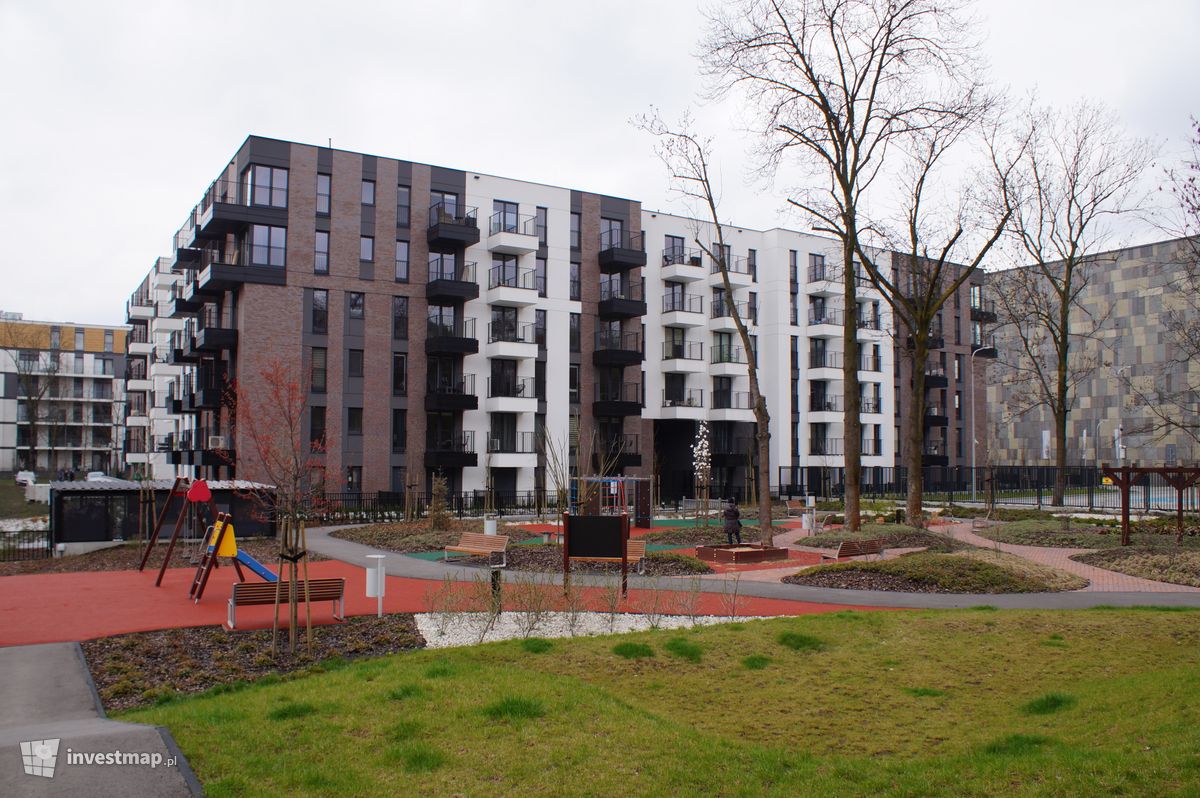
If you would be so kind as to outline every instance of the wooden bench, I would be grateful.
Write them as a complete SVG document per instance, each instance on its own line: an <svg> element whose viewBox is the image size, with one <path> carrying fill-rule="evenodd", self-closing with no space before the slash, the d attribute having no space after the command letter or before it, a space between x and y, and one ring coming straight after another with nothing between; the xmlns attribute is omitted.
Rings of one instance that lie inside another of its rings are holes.
<svg viewBox="0 0 1200 798"><path fill-rule="evenodd" d="M626 556L628 565L640 574L644 574L645 570L646 544L645 540L636 540L632 539L627 542ZM598 562L604 562L621 563L621 557L575 557L571 559Z"/></svg>
<svg viewBox="0 0 1200 798"><path fill-rule="evenodd" d="M488 556L490 565L493 555L497 554L501 555L500 567L506 567L506 552L509 541L509 537L505 535L491 535L480 533L464 533L456 545L445 547L443 560L447 560L450 553L463 553L478 556Z"/></svg>
<svg viewBox="0 0 1200 798"><path fill-rule="evenodd" d="M238 606L274 605L278 591L280 603L287 603L291 582L284 581L279 583L273 582L235 583L228 604L227 624L230 629L236 628L235 612ZM307 598L308 602L329 601L334 603L334 619L345 620L344 600L345 578L308 579L308 594ZM301 581L296 583L298 602L306 601L305 583Z"/></svg>
<svg viewBox="0 0 1200 798"><path fill-rule="evenodd" d="M869 539L871 540L852 541L848 540L841 543L835 555L821 555L821 560L839 560L845 557L851 557L875 555L882 559L885 547L883 539Z"/></svg>
<svg viewBox="0 0 1200 798"><path fill-rule="evenodd" d="M787 517L799 516L803 516L809 508L806 507L806 502L799 500L786 500L785 502Z"/></svg>

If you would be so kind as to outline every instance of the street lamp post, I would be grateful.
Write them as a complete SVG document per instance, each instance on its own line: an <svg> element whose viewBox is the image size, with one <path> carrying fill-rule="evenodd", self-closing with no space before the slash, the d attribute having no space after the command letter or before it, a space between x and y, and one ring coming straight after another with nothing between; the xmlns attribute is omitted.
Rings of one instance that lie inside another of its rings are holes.
<svg viewBox="0 0 1200 798"><path fill-rule="evenodd" d="M977 500L976 444L976 398L973 379L974 369L973 365L975 356L980 352L992 347L982 345L972 349L969 358L969 386L971 406L970 418L971 422L971 500L974 504Z"/></svg>

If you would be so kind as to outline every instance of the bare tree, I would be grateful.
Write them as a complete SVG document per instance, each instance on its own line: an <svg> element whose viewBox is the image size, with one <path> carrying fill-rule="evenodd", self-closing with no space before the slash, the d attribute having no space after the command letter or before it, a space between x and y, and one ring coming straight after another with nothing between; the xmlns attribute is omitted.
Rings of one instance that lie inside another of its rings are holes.
<svg viewBox="0 0 1200 798"><path fill-rule="evenodd" d="M19 405L23 407L29 430L26 452L26 468L36 471L41 431L45 428L50 456L48 467L54 469L53 455L55 440L55 422L63 411L54 405L61 393L61 353L51 346L51 332L49 326L27 323L12 319L1 319L0 324L0 349L8 350L13 363Z"/></svg>
<svg viewBox="0 0 1200 798"><path fill-rule="evenodd" d="M733 300L734 290L729 277L729 247L726 243L725 228L719 210L719 199L710 171L712 140L695 133L690 117L686 115L674 126L666 124L656 112L635 119L638 128L655 136L658 141L656 151L668 170L672 188L688 201L701 205L717 240L705 240L699 228L693 237L696 244L717 266L722 279L725 301L746 355L751 402L756 424L756 462L760 482L765 479L769 487L770 463L770 416L765 395L761 392L758 375L758 354L737 302ZM760 488L758 495L758 511L761 540L764 546L773 546L770 490Z"/></svg>
<svg viewBox="0 0 1200 798"><path fill-rule="evenodd" d="M1096 254L1112 236L1106 224L1112 217L1140 209L1139 182L1156 154L1148 141L1128 138L1113 113L1098 103L1082 102L1066 110L1031 107L1024 120L1021 149L1010 194L1012 234L1027 265L1004 272L998 279L997 303L1000 325L1017 344L1012 350L1000 352L999 364L1005 368L1011 412L1020 414L1036 407L1046 407L1053 416L1056 475L1052 504L1062 505L1065 489L1067 422L1077 397L1076 387L1104 363L1101 347L1080 345L1096 337L1107 320L1107 313L1092 313L1081 301L1103 259Z"/></svg>
<svg viewBox="0 0 1200 798"><path fill-rule="evenodd" d="M717 97L733 90L743 91L755 112L763 139L764 173L773 175L783 161L794 157L807 173L807 186L788 201L811 220L816 230L833 235L841 244L844 311L843 353L846 525L853 530L860 526L861 438L856 258L866 226L863 213L870 189L884 169L890 147L929 127L938 127L957 112L939 97L944 87L953 85L955 97L979 85L957 0L739 0L710 15L708 35L701 46L701 58Z"/></svg>

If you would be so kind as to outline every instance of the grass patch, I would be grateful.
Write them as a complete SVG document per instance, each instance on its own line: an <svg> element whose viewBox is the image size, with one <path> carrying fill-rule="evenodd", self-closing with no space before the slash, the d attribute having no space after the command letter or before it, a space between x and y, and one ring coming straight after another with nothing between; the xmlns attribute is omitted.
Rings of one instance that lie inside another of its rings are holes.
<svg viewBox="0 0 1200 798"><path fill-rule="evenodd" d="M387 738L394 742L401 742L410 740L416 738L422 730L422 726L419 722L411 720L403 720L394 724L388 729Z"/></svg>
<svg viewBox="0 0 1200 798"><path fill-rule="evenodd" d="M982 748L984 753L993 756L1021 756L1038 752L1052 742L1050 738L1038 735L1016 734L1011 734L989 743Z"/></svg>
<svg viewBox="0 0 1200 798"><path fill-rule="evenodd" d="M539 654L545 653L549 651L554 647L551 641L543 638L531 637L522 640L520 644L522 649L530 653Z"/></svg>
<svg viewBox="0 0 1200 798"><path fill-rule="evenodd" d="M388 692L387 696L390 700L401 701L418 697L424 694L424 688L417 684L405 684L393 689Z"/></svg>
<svg viewBox="0 0 1200 798"><path fill-rule="evenodd" d="M317 713L317 708L313 704L302 702L300 703L290 703L274 709L267 713L268 719L277 721L295 719L309 716Z"/></svg>
<svg viewBox="0 0 1200 798"><path fill-rule="evenodd" d="M424 672L424 676L428 679L439 679L451 677L457 673L457 669L453 663L444 660L434 662L427 667Z"/></svg>
<svg viewBox="0 0 1200 798"><path fill-rule="evenodd" d="M483 712L485 716L493 720L501 720L516 721L543 717L546 713L544 705L538 700L525 697L506 697L484 708Z"/></svg>
<svg viewBox="0 0 1200 798"><path fill-rule="evenodd" d="M427 773L437 770L445 764L446 758L439 750L425 743L417 742L408 742L389 749L387 756L393 761L398 762L407 773Z"/></svg>
<svg viewBox="0 0 1200 798"><path fill-rule="evenodd" d="M722 521L716 520L709 526L674 527L648 533L643 538L649 544L676 545L685 546L724 544L728 541L723 531Z"/></svg>
<svg viewBox="0 0 1200 798"><path fill-rule="evenodd" d="M1068 709L1076 705L1077 701L1073 696L1061 693L1049 693L1027 702L1021 706L1022 713L1029 715L1046 715Z"/></svg>
<svg viewBox="0 0 1200 798"><path fill-rule="evenodd" d="M1027 519L976 529L975 533L992 541L1011 544L1050 547L1085 548L1098 548L1112 546L1119 542L1119 531L1115 534L1111 527L1097 526L1082 522L1072 522L1067 519Z"/></svg>
<svg viewBox="0 0 1200 798"><path fill-rule="evenodd" d="M753 655L743 658L741 662L742 666L748 670L763 670L771 663L771 659L764 655Z"/></svg>
<svg viewBox="0 0 1200 798"><path fill-rule="evenodd" d="M946 692L940 689L924 687L916 687L914 688L903 688L904 692L915 697L941 697L946 695Z"/></svg>
<svg viewBox="0 0 1200 798"><path fill-rule="evenodd" d="M663 647L669 654L692 663L699 663L702 659L703 651L699 645L685 638L679 637L675 637L668 640Z"/></svg>
<svg viewBox="0 0 1200 798"><path fill-rule="evenodd" d="M791 631L787 631L779 634L776 640L782 645L796 651L812 651L816 652L825 650L826 646L825 642L818 638L810 635Z"/></svg>
<svg viewBox="0 0 1200 798"><path fill-rule="evenodd" d="M628 659L641 659L654 657L654 651L650 646L643 643L627 642L622 642L612 647L612 653L618 656Z"/></svg>
<svg viewBox="0 0 1200 798"><path fill-rule="evenodd" d="M661 551L649 553L646 557L646 567L648 572L655 570L655 566L661 565L669 570L672 575L701 574L712 573L712 568L706 563L693 556L677 552Z"/></svg>
<svg viewBox="0 0 1200 798"><path fill-rule="evenodd" d="M16 485L13 480L13 473L0 473L0 519L28 518L49 515L49 506L38 502L25 502L25 487ZM46 481L43 475L40 480Z"/></svg>
<svg viewBox="0 0 1200 798"><path fill-rule="evenodd" d="M1071 559L1087 564L1141 578L1195 587L1200 587L1200 549L1176 546L1173 541L1160 541L1149 545L1145 543L1074 555ZM1185 538L1185 544L1200 540L1196 538Z"/></svg>
<svg viewBox="0 0 1200 798"><path fill-rule="evenodd" d="M1005 554L978 549L946 554L915 552L890 560L845 562L807 569L783 580L790 583L862 589L898 590L949 593L988 594L1047 592L1076 589L1087 585L1086 580Z"/></svg>
<svg viewBox="0 0 1200 798"><path fill-rule="evenodd" d="M969 545L956 540L949 536L905 525L884 523L886 524L864 524L857 533L840 529L827 531L823 534L801 539L800 544L810 547L836 549L842 542L880 539L885 540L885 548L925 548L930 551L946 552L969 548Z"/></svg>

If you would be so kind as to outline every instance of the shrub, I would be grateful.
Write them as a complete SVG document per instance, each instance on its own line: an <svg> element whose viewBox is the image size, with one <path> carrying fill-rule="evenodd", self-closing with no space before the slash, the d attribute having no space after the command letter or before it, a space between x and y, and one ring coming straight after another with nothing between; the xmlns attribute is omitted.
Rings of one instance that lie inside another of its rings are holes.
<svg viewBox="0 0 1200 798"><path fill-rule="evenodd" d="M550 651L553 645L549 640L543 638L532 637L521 640L521 647L529 653L540 654Z"/></svg>
<svg viewBox="0 0 1200 798"><path fill-rule="evenodd" d="M762 655L752 655L744 658L741 662L744 667L749 670L760 670L764 669L769 665L771 661L769 657Z"/></svg>
<svg viewBox="0 0 1200 798"><path fill-rule="evenodd" d="M809 635L796 632L784 632L779 635L777 639L780 644L797 651L821 651L826 648L826 644L818 638Z"/></svg>
<svg viewBox="0 0 1200 798"><path fill-rule="evenodd" d="M542 703L536 699L520 697L506 697L485 707L483 713L488 717L494 720L521 720L541 717L545 715L546 711Z"/></svg>
<svg viewBox="0 0 1200 798"><path fill-rule="evenodd" d="M612 650L615 655L628 659L637 659L653 657L654 653L650 646L643 643L623 642L614 646Z"/></svg>
<svg viewBox="0 0 1200 798"><path fill-rule="evenodd" d="M678 637L669 639L663 646L666 651L674 656L684 659L690 662L697 663L701 661L702 657L702 649L698 644L681 637Z"/></svg>

